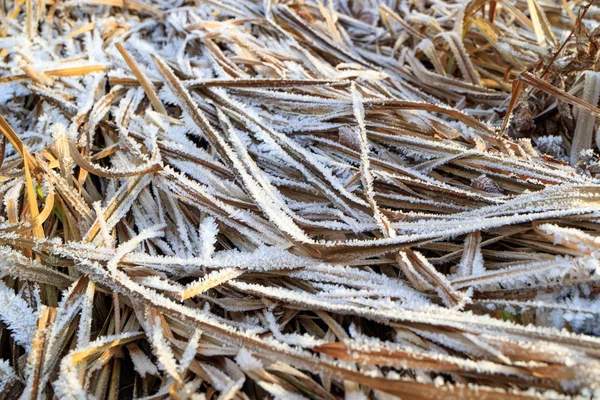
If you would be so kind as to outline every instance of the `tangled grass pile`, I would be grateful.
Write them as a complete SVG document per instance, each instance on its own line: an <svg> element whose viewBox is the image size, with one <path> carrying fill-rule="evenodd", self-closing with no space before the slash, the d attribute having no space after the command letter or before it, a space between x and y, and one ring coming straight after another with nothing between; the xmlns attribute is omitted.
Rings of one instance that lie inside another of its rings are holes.
<svg viewBox="0 0 600 400"><path fill-rule="evenodd" d="M600 7L577 0L272 0L4 0L0 8L0 215L0 397L31 399L263 399L514 399L600 396L600 169L596 117L600 116Z"/></svg>

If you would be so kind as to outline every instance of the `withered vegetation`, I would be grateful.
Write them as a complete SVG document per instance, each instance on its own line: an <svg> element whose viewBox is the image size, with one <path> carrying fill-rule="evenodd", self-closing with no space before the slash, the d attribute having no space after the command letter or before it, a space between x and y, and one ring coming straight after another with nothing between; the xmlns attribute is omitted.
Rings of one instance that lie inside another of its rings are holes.
<svg viewBox="0 0 600 400"><path fill-rule="evenodd" d="M31 399L382 399L514 399L600 396L600 175L598 126L600 87L600 8L587 0L23 0L3 0L0 13L0 397Z"/></svg>

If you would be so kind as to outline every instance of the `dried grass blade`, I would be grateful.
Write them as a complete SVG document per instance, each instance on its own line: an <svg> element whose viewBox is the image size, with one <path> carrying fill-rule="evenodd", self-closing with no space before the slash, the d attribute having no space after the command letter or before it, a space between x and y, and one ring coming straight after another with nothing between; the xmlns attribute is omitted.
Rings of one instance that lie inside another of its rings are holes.
<svg viewBox="0 0 600 400"><path fill-rule="evenodd" d="M224 270L211 272L207 276L196 282L192 282L188 284L181 294L181 300L185 300L191 297L193 297L210 289L227 282L228 280L237 278L244 273L242 270L230 269L222 269Z"/></svg>
<svg viewBox="0 0 600 400"><path fill-rule="evenodd" d="M594 137L594 133L597 129L596 124L596 115L588 113L587 110L580 110L577 119L577 123L571 144L570 159L571 165L577 165L581 156L581 152L592 148L592 141ZM582 101L598 110L597 106L600 98L600 72L585 72L584 79L584 88L582 97Z"/></svg>
<svg viewBox="0 0 600 400"><path fill-rule="evenodd" d="M162 166L157 162L151 162L146 165L141 165L126 171L117 171L95 165L82 156L74 143L70 142L69 144L70 150L70 154L76 164L86 171L96 176L116 178L130 177L154 173L162 170Z"/></svg>
<svg viewBox="0 0 600 400"><path fill-rule="evenodd" d="M528 72L524 72L520 75L519 79L525 83L554 96L560 100L572 105L579 107L597 117L600 116L600 109L583 100L578 98L573 95L558 88L539 78Z"/></svg>
<svg viewBox="0 0 600 400"><path fill-rule="evenodd" d="M125 48L122 42L116 42L115 46L127 64L134 74L150 100L156 111L164 115L168 115L166 110L164 106L158 97L155 91L152 83L146 75L138 66L129 53Z"/></svg>
<svg viewBox="0 0 600 400"><path fill-rule="evenodd" d="M391 9L385 4L380 4L379 7L380 12L384 13L389 16L400 25L416 38L420 40L424 40L428 38L416 30L402 19L398 14Z"/></svg>
<svg viewBox="0 0 600 400"><path fill-rule="evenodd" d="M557 46L557 43L552 31L550 24L545 14L540 6L536 0L527 0L527 3L536 36L540 47L545 50L547 46L546 40L549 40L553 46Z"/></svg>

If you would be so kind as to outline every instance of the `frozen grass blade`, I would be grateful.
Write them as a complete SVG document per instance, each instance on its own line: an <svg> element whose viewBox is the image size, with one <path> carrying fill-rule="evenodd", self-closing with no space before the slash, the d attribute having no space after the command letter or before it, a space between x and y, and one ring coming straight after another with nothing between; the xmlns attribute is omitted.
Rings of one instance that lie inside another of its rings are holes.
<svg viewBox="0 0 600 400"><path fill-rule="evenodd" d="M597 395L600 378L599 300L600 290L600 184L598 84L599 14L595 6L532 0L458 1L253 1L212 0L203 2L115 0L61 1L7 0L0 12L0 248L0 397L48 399L231 399L286 398L352 399L433 398L490 399L589 398Z"/></svg>

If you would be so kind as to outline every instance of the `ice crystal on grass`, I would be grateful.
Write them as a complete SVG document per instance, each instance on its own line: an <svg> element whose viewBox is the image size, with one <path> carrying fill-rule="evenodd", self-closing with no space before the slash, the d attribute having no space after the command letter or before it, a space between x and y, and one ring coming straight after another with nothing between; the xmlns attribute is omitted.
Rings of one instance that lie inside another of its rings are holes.
<svg viewBox="0 0 600 400"><path fill-rule="evenodd" d="M3 283L0 283L0 306L2 310L0 314L0 319L8 328L12 332L12 336L14 340L28 351L31 349L31 345L36 328L37 312L30 307L27 303L12 290Z"/></svg>
<svg viewBox="0 0 600 400"><path fill-rule="evenodd" d="M570 0L549 4L537 0L475 1L255 1L211 0L204 2L151 0L7 1L0 8L0 369L0 398L73 399L161 398L196 399L429 399L433 398L500 399L594 397L599 380L600 183L598 166L599 14L595 4Z"/></svg>

